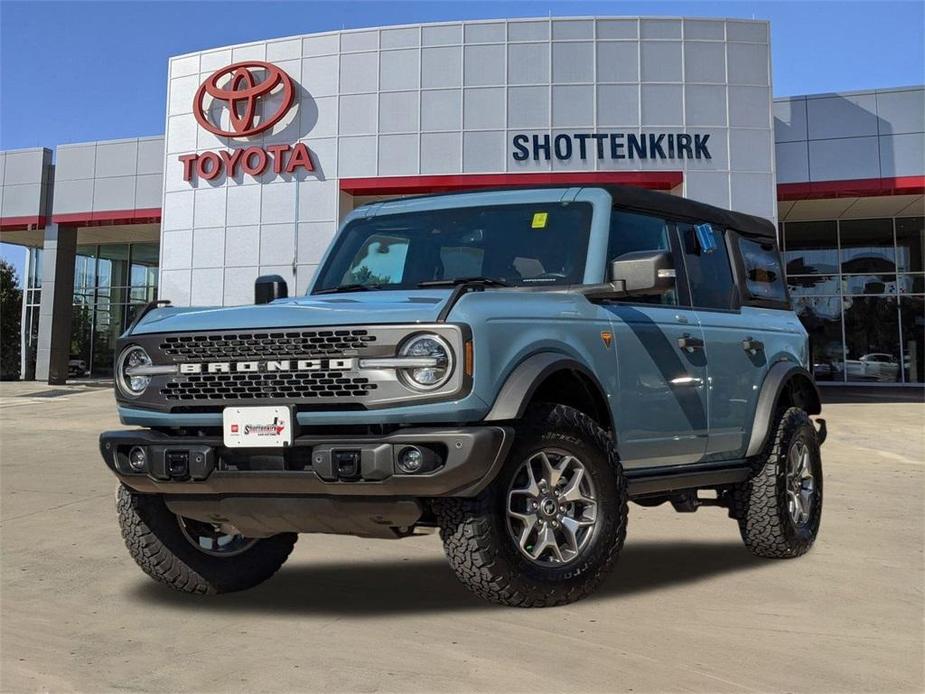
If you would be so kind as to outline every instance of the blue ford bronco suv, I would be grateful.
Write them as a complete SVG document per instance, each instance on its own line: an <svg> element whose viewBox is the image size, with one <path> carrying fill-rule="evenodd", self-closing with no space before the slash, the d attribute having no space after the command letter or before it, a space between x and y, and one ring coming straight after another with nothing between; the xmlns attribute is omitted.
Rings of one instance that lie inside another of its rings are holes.
<svg viewBox="0 0 925 694"><path fill-rule="evenodd" d="M808 336L791 308L771 222L662 193L623 187L554 187L440 195L373 203L350 212L305 295L291 298L278 275L258 278L253 306L202 309L150 305L119 340L115 390L121 422L142 428L102 433L101 455L118 480L118 517L129 552L146 574L182 592L219 593L249 588L273 576L290 554L299 533L334 533L395 539L437 528L458 579L483 599L516 607L566 604L591 593L612 568L625 540L629 501L648 507L668 502L680 513L719 505L737 522L746 547L759 557L792 558L809 551L819 529L823 494L820 446L826 436L819 395L811 375Z"/></svg>

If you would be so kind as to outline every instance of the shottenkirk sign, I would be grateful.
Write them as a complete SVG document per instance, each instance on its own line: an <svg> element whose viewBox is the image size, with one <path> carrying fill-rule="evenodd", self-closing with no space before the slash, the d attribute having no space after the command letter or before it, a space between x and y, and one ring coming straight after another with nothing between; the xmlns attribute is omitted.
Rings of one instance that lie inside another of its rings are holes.
<svg viewBox="0 0 925 694"><path fill-rule="evenodd" d="M229 138L248 138L262 133L281 121L294 105L295 88L291 77L279 67L263 61L245 61L226 66L214 72L201 85L193 98L193 114L200 127L218 136ZM221 175L236 177L242 173L257 177L271 169L276 174L293 174L299 170L314 171L311 155L304 142L292 144L253 145L242 149L179 155L185 181L191 181L194 175L205 180L212 180ZM258 118L258 106L266 102L271 95L279 101L272 113L264 113ZM223 128L220 122L223 112L228 113L228 128Z"/></svg>
<svg viewBox="0 0 925 694"><path fill-rule="evenodd" d="M644 134L617 132L583 133L544 135L515 134L512 138L512 156L515 161L536 160L568 160L576 157L582 160L591 159L603 160L638 159L712 159L708 148L709 134L666 133L650 133Z"/></svg>

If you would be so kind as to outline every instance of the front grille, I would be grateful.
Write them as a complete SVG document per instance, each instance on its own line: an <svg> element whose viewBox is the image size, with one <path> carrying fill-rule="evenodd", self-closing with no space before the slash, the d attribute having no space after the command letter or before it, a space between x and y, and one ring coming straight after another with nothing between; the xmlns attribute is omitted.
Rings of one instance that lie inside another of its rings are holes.
<svg viewBox="0 0 925 694"><path fill-rule="evenodd" d="M194 374L175 377L163 386L159 393L169 401L195 400L206 401L275 399L305 399L359 397L365 396L378 387L375 383L370 383L367 378L352 376L343 372L324 371L315 371L303 373L256 373Z"/></svg>
<svg viewBox="0 0 925 694"><path fill-rule="evenodd" d="M276 359L291 357L305 357L311 355L325 355L344 354L360 350L375 342L377 338L362 329L284 331L198 335L179 335L165 337L159 346L161 352L178 360L197 361L224 360L265 357Z"/></svg>

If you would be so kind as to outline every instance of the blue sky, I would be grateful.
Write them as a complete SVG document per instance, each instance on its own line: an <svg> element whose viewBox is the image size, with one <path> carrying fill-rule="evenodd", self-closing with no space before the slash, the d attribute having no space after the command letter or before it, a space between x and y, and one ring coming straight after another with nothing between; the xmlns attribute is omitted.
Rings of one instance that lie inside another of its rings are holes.
<svg viewBox="0 0 925 694"><path fill-rule="evenodd" d="M774 91L776 96L925 83L925 3L919 2L528 2L337 2L330 0L319 2L0 2L0 150L163 133L167 59L172 55L260 39L347 28L442 20L559 15L647 15L758 18L771 20ZM0 255L21 264L22 250L0 243Z"/></svg>

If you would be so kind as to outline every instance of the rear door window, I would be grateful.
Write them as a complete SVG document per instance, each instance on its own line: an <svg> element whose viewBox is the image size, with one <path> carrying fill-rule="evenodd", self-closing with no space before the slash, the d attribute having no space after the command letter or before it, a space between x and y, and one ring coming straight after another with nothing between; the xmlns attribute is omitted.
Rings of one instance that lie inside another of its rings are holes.
<svg viewBox="0 0 925 694"><path fill-rule="evenodd" d="M738 241L738 247L743 267L745 288L751 298L784 303L788 301L784 275L779 255L773 244L760 242L739 236Z"/></svg>

